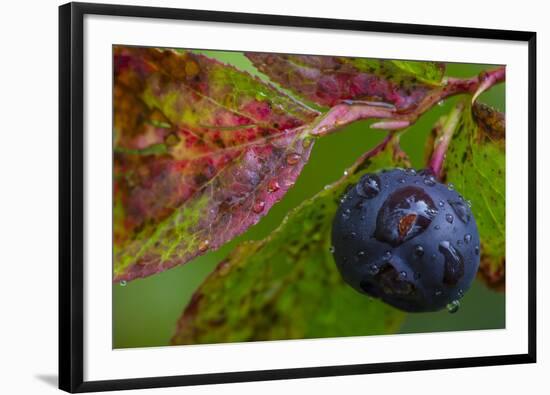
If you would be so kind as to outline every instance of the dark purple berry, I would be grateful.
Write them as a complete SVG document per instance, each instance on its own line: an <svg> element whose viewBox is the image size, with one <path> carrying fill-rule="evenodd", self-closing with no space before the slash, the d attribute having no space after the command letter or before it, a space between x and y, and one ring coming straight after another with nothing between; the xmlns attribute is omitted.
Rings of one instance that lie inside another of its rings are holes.
<svg viewBox="0 0 550 395"><path fill-rule="evenodd" d="M338 268L344 280L358 291L379 299L402 310L413 312L437 311L449 305L458 305L458 301L470 287L479 266L479 236L476 223L469 206L458 192L441 183L427 170L417 172L396 169L375 174L365 174L354 188L350 188L335 217L332 230L333 254Z"/></svg>

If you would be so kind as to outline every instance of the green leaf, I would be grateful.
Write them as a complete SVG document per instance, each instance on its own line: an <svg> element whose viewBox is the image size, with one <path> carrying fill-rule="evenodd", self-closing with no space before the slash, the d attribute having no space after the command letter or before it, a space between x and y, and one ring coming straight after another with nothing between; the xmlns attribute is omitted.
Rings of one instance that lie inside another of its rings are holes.
<svg viewBox="0 0 550 395"><path fill-rule="evenodd" d="M441 83L445 71L445 67L443 63L424 61L414 61L392 60L393 63L402 70L414 76L420 80L427 83L437 85Z"/></svg>
<svg viewBox="0 0 550 395"><path fill-rule="evenodd" d="M481 241L481 254L480 275L491 287L501 289L504 285L505 263L505 115L480 102L473 105L466 104L460 120L448 149L444 167L447 182L453 183L458 191L467 199L471 201L473 211L479 230Z"/></svg>
<svg viewBox="0 0 550 395"><path fill-rule="evenodd" d="M404 159L396 144L386 144L382 152L372 151L354 165L342 179L303 203L289 214L277 230L264 240L242 243L216 269L197 290L178 323L176 333L172 340L172 344L189 344L284 339L296 339L341 336L356 336L392 333L398 329L404 317L404 313L377 300L370 299L358 293L343 282L330 253L330 227L341 195L366 172L394 166Z"/></svg>

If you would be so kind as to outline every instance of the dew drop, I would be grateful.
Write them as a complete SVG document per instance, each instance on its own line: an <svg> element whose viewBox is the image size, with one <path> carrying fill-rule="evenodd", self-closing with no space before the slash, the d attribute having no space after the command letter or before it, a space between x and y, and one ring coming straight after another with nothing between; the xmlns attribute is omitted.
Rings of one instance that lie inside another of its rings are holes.
<svg viewBox="0 0 550 395"><path fill-rule="evenodd" d="M453 183L449 183L447 187L448 187L448 190L453 191L454 189L455 188Z"/></svg>
<svg viewBox="0 0 550 395"><path fill-rule="evenodd" d="M388 196L378 213L376 223L376 229L374 235L377 240L388 243L394 247L399 245L408 240L413 238L422 233L428 228L436 214L437 210L431 198L423 189L413 186L408 186L399 189Z"/></svg>
<svg viewBox="0 0 550 395"><path fill-rule="evenodd" d="M258 214L262 212L264 212L263 211L265 207L265 202L261 200L259 200L254 203L253 208L254 213Z"/></svg>
<svg viewBox="0 0 550 395"><path fill-rule="evenodd" d="M428 186L432 186L436 185L436 180L434 176L433 175L429 175L424 178L424 184Z"/></svg>
<svg viewBox="0 0 550 395"><path fill-rule="evenodd" d="M371 264L368 269L369 270L369 274L374 275L375 275L379 272L379 268L378 265L374 264Z"/></svg>
<svg viewBox="0 0 550 395"><path fill-rule="evenodd" d="M424 249L421 245L417 245L415 248L415 255L418 257L420 257L424 255Z"/></svg>
<svg viewBox="0 0 550 395"><path fill-rule="evenodd" d="M347 220L350 218L351 214L351 210L348 208L346 209L345 209L342 215L342 219Z"/></svg>
<svg viewBox="0 0 550 395"><path fill-rule="evenodd" d="M463 289L459 289L458 292L458 297L461 298L464 296L464 292Z"/></svg>
<svg viewBox="0 0 550 395"><path fill-rule="evenodd" d="M400 178L398 181L399 183L404 184L406 182L404 178Z"/></svg>
<svg viewBox="0 0 550 395"><path fill-rule="evenodd" d="M334 246L330 246L329 249L330 253L334 254L335 251L335 247Z"/></svg>
<svg viewBox="0 0 550 395"><path fill-rule="evenodd" d="M359 195L365 198L370 199L374 198L380 193L381 189L381 183L379 177L375 175L367 174L361 178L360 182L356 186L356 190Z"/></svg>
<svg viewBox="0 0 550 395"><path fill-rule="evenodd" d="M123 280L119 282L119 284L120 286L125 287L127 285L127 281L125 280Z"/></svg>
<svg viewBox="0 0 550 395"><path fill-rule="evenodd" d="M469 244L469 242L470 242L472 238L471 234L465 234L464 238L464 242L467 244Z"/></svg>
<svg viewBox="0 0 550 395"><path fill-rule="evenodd" d="M416 170L412 168L408 168L404 171L408 174L413 176L417 174Z"/></svg>
<svg viewBox="0 0 550 395"><path fill-rule="evenodd" d="M479 246L476 246L474 250L475 254L478 255L479 255L480 250Z"/></svg>
<svg viewBox="0 0 550 395"><path fill-rule="evenodd" d="M271 179L268 184L268 191L272 193L278 191L280 188L280 186L277 180L275 179Z"/></svg>
<svg viewBox="0 0 550 395"><path fill-rule="evenodd" d="M443 255L445 259L444 268L443 283L447 285L453 286L457 284L460 279L464 276L464 259L461 254L450 242L446 241L442 241L438 247L439 252Z"/></svg>
<svg viewBox="0 0 550 395"><path fill-rule="evenodd" d="M446 214L446 216L445 217L447 222L449 223L453 223L454 218L452 214Z"/></svg>
<svg viewBox="0 0 550 395"><path fill-rule="evenodd" d="M204 240L200 242L198 248L200 252L204 252L209 248L209 244L210 244L209 240Z"/></svg>
<svg viewBox="0 0 550 395"><path fill-rule="evenodd" d="M459 241L458 239L456 243L458 247L459 246L462 244L462 240L459 239Z"/></svg>
<svg viewBox="0 0 550 395"><path fill-rule="evenodd" d="M437 104L439 104L437 105L441 107L445 105L445 104L444 100L440 100L440 102L439 100Z"/></svg>
<svg viewBox="0 0 550 395"><path fill-rule="evenodd" d="M360 258L365 256L365 252L363 251L359 251L357 254L358 258L359 256Z"/></svg>
<svg viewBox="0 0 550 395"><path fill-rule="evenodd" d="M440 200L438 204L440 208L441 207L444 207L444 203L445 204L443 200Z"/></svg>
<svg viewBox="0 0 550 395"><path fill-rule="evenodd" d="M391 259L392 255L391 251L386 251L384 254L383 258L386 260L387 260Z"/></svg>
<svg viewBox="0 0 550 395"><path fill-rule="evenodd" d="M468 224L471 218L470 211L466 204L459 200L457 201L453 201L449 200L448 202L457 216L458 216L463 223Z"/></svg>
<svg viewBox="0 0 550 395"><path fill-rule="evenodd" d="M400 277L402 278L406 278L407 277L407 273L405 271L401 271L400 273Z"/></svg>
<svg viewBox="0 0 550 395"><path fill-rule="evenodd" d="M435 225L434 228L435 230L439 230L440 228L440 226L439 225Z"/></svg>
<svg viewBox="0 0 550 395"><path fill-rule="evenodd" d="M467 200L466 203L469 208L473 207L472 206L472 204L471 200Z"/></svg>
<svg viewBox="0 0 550 395"><path fill-rule="evenodd" d="M349 235L350 239L355 239L357 235L356 232L351 231Z"/></svg>
<svg viewBox="0 0 550 395"><path fill-rule="evenodd" d="M453 300L452 302L448 303L446 307L448 312L452 314L456 313L459 309L460 308L460 304L459 300Z"/></svg>
<svg viewBox="0 0 550 395"><path fill-rule="evenodd" d="M286 158L286 162L289 166L293 166L297 164L301 159L301 155L297 153L289 153Z"/></svg>
<svg viewBox="0 0 550 395"><path fill-rule="evenodd" d="M330 189L330 185L325 185L323 189L326 190Z"/></svg>
<svg viewBox="0 0 550 395"><path fill-rule="evenodd" d="M310 136L306 136L302 141L302 145L305 149L306 148L310 147L313 141L313 138Z"/></svg>
<svg viewBox="0 0 550 395"><path fill-rule="evenodd" d="M435 289L434 295L437 297L441 296L443 292L441 290L437 289L436 291Z"/></svg>

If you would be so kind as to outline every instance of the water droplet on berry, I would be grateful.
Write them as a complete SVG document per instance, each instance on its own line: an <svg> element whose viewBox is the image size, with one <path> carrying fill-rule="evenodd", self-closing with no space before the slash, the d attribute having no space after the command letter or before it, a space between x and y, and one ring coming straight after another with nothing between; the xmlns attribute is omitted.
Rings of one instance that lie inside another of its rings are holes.
<svg viewBox="0 0 550 395"><path fill-rule="evenodd" d="M271 179L268 183L268 184L267 188L270 193L275 192L279 190L280 188L280 186L277 180L275 179Z"/></svg>
<svg viewBox="0 0 550 395"><path fill-rule="evenodd" d="M395 247L425 231L431 223L437 212L433 201L430 197L423 189L413 186L409 186L398 189L389 196L379 210L376 222L376 229L374 235L376 239L382 242L386 242Z"/></svg>
<svg viewBox="0 0 550 395"><path fill-rule="evenodd" d="M373 198L378 195L381 190L381 183L379 177L375 175L369 174L362 177L360 181L356 186L356 190L359 195L365 198L369 199Z"/></svg>
<svg viewBox="0 0 550 395"><path fill-rule="evenodd" d="M357 254L358 257L360 258L365 256L365 252L363 251L359 251Z"/></svg>
<svg viewBox="0 0 550 395"><path fill-rule="evenodd" d="M463 223L468 224L471 218L470 211L467 205L460 201L453 201L449 200L448 202L451 206L456 215L458 216Z"/></svg>
<svg viewBox="0 0 550 395"><path fill-rule="evenodd" d="M448 187L448 190L453 191L454 189L454 185L453 183L449 183L447 187Z"/></svg>
<svg viewBox="0 0 550 395"><path fill-rule="evenodd" d="M369 269L369 274L374 275L375 275L379 272L379 268L378 265L374 264L371 264L368 269Z"/></svg>
<svg viewBox="0 0 550 395"><path fill-rule="evenodd" d="M119 282L119 284L120 286L125 287L127 285L127 281L125 280L123 280Z"/></svg>
<svg viewBox="0 0 550 395"><path fill-rule="evenodd" d="M444 207L444 201L442 200L440 200L438 204L439 206L440 207Z"/></svg>
<svg viewBox="0 0 550 395"><path fill-rule="evenodd" d="M296 153L291 153L287 155L286 160L287 164L291 166L295 165L300 161L301 157L301 155Z"/></svg>
<svg viewBox="0 0 550 395"><path fill-rule="evenodd" d="M424 255L424 249L421 245L417 245L415 248L415 255L418 257L420 257Z"/></svg>
<svg viewBox="0 0 550 395"><path fill-rule="evenodd" d="M458 247L459 246L462 244L462 240L459 239L459 241L458 239L456 243Z"/></svg>
<svg viewBox="0 0 550 395"><path fill-rule="evenodd" d="M463 289L459 289L458 292L458 297L461 298L464 296L464 292Z"/></svg>
<svg viewBox="0 0 550 395"><path fill-rule="evenodd" d="M470 243L468 242L470 242L472 238L471 234L465 234L464 239L465 243L468 244Z"/></svg>
<svg viewBox="0 0 550 395"><path fill-rule="evenodd" d="M385 260L387 260L391 259L392 255L391 251L387 251L383 254L385 255L383 256Z"/></svg>
<svg viewBox="0 0 550 395"><path fill-rule="evenodd" d="M348 208L346 209L345 209L342 215L342 217L344 220L348 220L349 219L351 214L351 210Z"/></svg>
<svg viewBox="0 0 550 395"><path fill-rule="evenodd" d="M474 250L476 255L479 255L480 250L479 246L476 246Z"/></svg>
<svg viewBox="0 0 550 395"><path fill-rule="evenodd" d="M253 206L253 211L257 214L262 213L265 207L265 202L261 200L259 200L255 202Z"/></svg>
<svg viewBox="0 0 550 395"><path fill-rule="evenodd" d="M447 311L452 314L456 313L459 309L460 307L460 303L458 300L454 300L448 304L447 305Z"/></svg>
<svg viewBox="0 0 550 395"><path fill-rule="evenodd" d="M399 183L403 184L407 181L403 178L400 178L398 181Z"/></svg>
<svg viewBox="0 0 550 395"><path fill-rule="evenodd" d="M407 277L407 273L405 271L401 271L400 273L400 277L402 278L406 278Z"/></svg>
<svg viewBox="0 0 550 395"><path fill-rule="evenodd" d="M209 248L209 244L210 244L209 240L204 240L200 242L198 248L200 252L204 252Z"/></svg>
<svg viewBox="0 0 550 395"><path fill-rule="evenodd" d="M447 215L445 217L447 222L452 223L454 219L453 215L449 214L445 214Z"/></svg>
<svg viewBox="0 0 550 395"><path fill-rule="evenodd" d="M445 261L444 268L443 283L452 286L457 284L460 279L464 276L464 259L461 254L450 242L446 241L442 241L438 247L439 252L444 255Z"/></svg>
<svg viewBox="0 0 550 395"><path fill-rule="evenodd" d="M434 228L435 230L439 230L440 228L440 226L439 225L435 225Z"/></svg>
<svg viewBox="0 0 550 395"><path fill-rule="evenodd" d="M433 175L429 175L425 177L423 181L424 181L424 184L428 186L432 186L436 185L436 180L434 176Z"/></svg>
<svg viewBox="0 0 550 395"><path fill-rule="evenodd" d="M438 289L439 290L435 290L434 295L437 297L441 296L443 293L442 291Z"/></svg>
<svg viewBox="0 0 550 395"><path fill-rule="evenodd" d="M408 168L404 171L408 174L413 176L417 174L416 170L412 168Z"/></svg>
<svg viewBox="0 0 550 395"><path fill-rule="evenodd" d="M469 208L473 207L472 206L472 204L471 200L467 200L466 203Z"/></svg>

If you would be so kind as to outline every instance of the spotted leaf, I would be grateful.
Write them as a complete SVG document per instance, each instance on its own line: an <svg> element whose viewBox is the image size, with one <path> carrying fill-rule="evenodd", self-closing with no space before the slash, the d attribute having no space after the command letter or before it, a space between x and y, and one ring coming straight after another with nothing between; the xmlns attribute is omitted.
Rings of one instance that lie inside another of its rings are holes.
<svg viewBox="0 0 550 395"><path fill-rule="evenodd" d="M232 67L201 55L164 49L114 46L114 281L128 280L149 275L186 262L198 255L220 246L256 223L292 186L309 156L313 143L302 131L304 126L317 117L317 113L262 81Z"/></svg>
<svg viewBox="0 0 550 395"><path fill-rule="evenodd" d="M486 105L477 102L472 106L466 104L459 121L448 149L444 165L444 172L447 182L453 183L458 191L471 202L472 208L479 230L481 242L481 259L479 275L490 286L497 289L503 289L504 285L505 265L505 120L503 114Z"/></svg>
<svg viewBox="0 0 550 395"><path fill-rule="evenodd" d="M441 86L445 67L442 63L430 62L403 61L325 56L272 54L268 53L247 53L246 55L258 69L285 88L308 100L323 106L333 106L345 100L381 101L392 104L399 110L405 112L412 111L434 89Z"/></svg>

